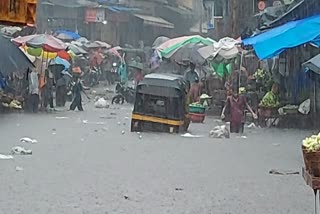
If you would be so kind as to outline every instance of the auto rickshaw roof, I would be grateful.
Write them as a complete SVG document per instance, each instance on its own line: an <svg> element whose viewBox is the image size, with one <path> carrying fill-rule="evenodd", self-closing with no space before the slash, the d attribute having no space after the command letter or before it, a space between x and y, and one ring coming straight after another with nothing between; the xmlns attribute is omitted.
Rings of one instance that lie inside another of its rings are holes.
<svg viewBox="0 0 320 214"><path fill-rule="evenodd" d="M157 74L153 73L155 74L149 74L144 77L144 80L139 83L139 86L145 85L152 86L157 86L174 88L181 89L185 87L183 76L172 74Z"/></svg>

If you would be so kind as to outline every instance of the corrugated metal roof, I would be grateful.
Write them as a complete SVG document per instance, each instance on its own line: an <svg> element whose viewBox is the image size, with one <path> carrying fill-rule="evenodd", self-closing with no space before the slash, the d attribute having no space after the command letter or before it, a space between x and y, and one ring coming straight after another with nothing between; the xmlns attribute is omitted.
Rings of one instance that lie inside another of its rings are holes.
<svg viewBox="0 0 320 214"><path fill-rule="evenodd" d="M174 28L174 24L171 23L162 18L158 17L150 16L147 15L135 14L136 17L141 19L143 20L145 25L149 25L161 27L165 28L169 28L173 29Z"/></svg>

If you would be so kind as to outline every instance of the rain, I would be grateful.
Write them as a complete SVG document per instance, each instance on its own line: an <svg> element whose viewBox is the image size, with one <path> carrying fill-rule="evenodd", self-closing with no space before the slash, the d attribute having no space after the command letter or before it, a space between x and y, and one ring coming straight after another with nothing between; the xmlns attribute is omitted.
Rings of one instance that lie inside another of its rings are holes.
<svg viewBox="0 0 320 214"><path fill-rule="evenodd" d="M0 214L40 213L97 214L123 213L160 214L212 213L231 214L283 214L320 213L320 125L319 121L320 103L320 4L317 0L24 0L0 0L0 194Z"/></svg>

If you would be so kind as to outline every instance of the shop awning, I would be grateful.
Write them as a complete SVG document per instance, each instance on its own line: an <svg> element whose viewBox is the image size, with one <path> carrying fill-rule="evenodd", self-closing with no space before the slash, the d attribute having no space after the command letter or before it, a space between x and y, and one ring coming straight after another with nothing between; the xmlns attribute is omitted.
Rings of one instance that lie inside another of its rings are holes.
<svg viewBox="0 0 320 214"><path fill-rule="evenodd" d="M301 65L304 65L302 66L308 68L314 72L318 74L320 74L320 54L317 55Z"/></svg>
<svg viewBox="0 0 320 214"><path fill-rule="evenodd" d="M244 45L252 45L259 59L266 59L274 57L280 54L284 51L288 49L296 47L308 43L316 43L320 41L320 15L316 15L305 19L289 22L281 26L277 27L253 37L245 39L242 41Z"/></svg>
<svg viewBox="0 0 320 214"><path fill-rule="evenodd" d="M145 15L135 14L135 17L142 19L144 21L144 25L148 25L160 27L164 28L168 28L172 29L174 28L174 24L171 23L163 19L163 18L151 16Z"/></svg>

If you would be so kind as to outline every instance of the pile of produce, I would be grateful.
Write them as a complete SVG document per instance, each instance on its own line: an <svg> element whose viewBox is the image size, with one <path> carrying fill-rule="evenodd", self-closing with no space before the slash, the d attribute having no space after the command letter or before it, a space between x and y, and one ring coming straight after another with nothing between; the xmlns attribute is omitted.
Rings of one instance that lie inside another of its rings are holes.
<svg viewBox="0 0 320 214"><path fill-rule="evenodd" d="M320 133L317 135L312 135L311 137L307 137L307 138L303 140L303 144L304 148L308 151L306 152L315 152L320 151Z"/></svg>

